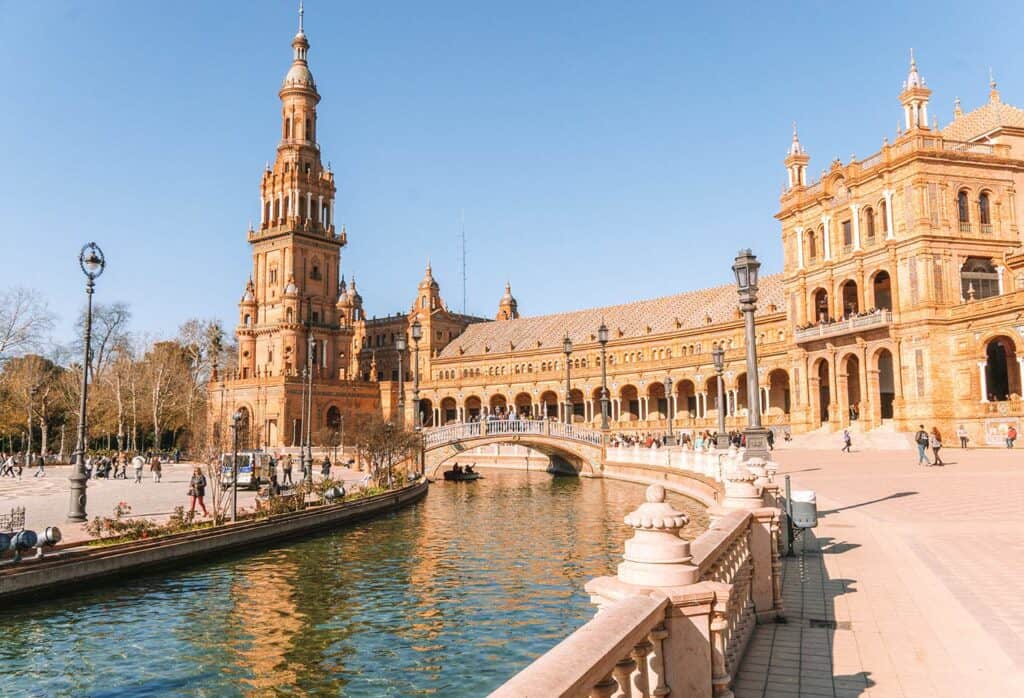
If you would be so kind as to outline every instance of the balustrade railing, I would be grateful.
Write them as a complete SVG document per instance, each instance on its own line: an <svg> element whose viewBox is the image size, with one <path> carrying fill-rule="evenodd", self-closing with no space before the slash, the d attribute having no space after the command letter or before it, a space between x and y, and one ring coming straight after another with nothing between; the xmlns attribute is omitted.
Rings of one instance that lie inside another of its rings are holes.
<svg viewBox="0 0 1024 698"><path fill-rule="evenodd" d="M668 602L666 598L638 597L625 598L604 608L590 621L541 657L529 667L491 694L492 698L520 698L524 696L660 696L669 694L665 681L663 642L668 636L664 623Z"/></svg>
<svg viewBox="0 0 1024 698"><path fill-rule="evenodd" d="M865 315L852 317L828 323L814 325L810 327L795 329L794 336L797 341L840 335L866 328L886 326L892 323L892 311L879 311Z"/></svg>
<svg viewBox="0 0 1024 698"><path fill-rule="evenodd" d="M575 425L542 420L488 420L447 425L423 430L425 448L431 448L470 439L496 435L519 435L528 434L539 435L582 442L600 447L603 442L603 433L598 430L589 429Z"/></svg>

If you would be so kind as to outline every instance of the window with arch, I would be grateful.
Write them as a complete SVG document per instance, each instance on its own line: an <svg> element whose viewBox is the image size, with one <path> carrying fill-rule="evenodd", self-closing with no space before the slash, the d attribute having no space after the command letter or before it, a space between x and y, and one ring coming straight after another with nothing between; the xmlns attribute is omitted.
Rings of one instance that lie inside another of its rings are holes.
<svg viewBox="0 0 1024 698"><path fill-rule="evenodd" d="M874 244L876 235L875 228L875 210L869 206L865 211L865 227L867 244L870 245Z"/></svg>
<svg viewBox="0 0 1024 698"><path fill-rule="evenodd" d="M817 241L818 233L812 230L808 238L808 251L809 259L814 260L816 259L818 254L817 249Z"/></svg>
<svg viewBox="0 0 1024 698"><path fill-rule="evenodd" d="M969 212L968 195L966 190L961 189L957 194L957 206L959 226L960 232L970 232Z"/></svg>
<svg viewBox="0 0 1024 698"><path fill-rule="evenodd" d="M292 123L291 118L286 118L285 123L285 138L290 140L292 131Z"/></svg>
<svg viewBox="0 0 1024 698"><path fill-rule="evenodd" d="M887 235L889 234L888 211L886 202L884 199L879 202L879 214L881 221L883 232Z"/></svg>
<svg viewBox="0 0 1024 698"><path fill-rule="evenodd" d="M1000 295L999 282L999 275L991 259L979 257L969 257L961 268L961 291L964 300L981 299Z"/></svg>
<svg viewBox="0 0 1024 698"><path fill-rule="evenodd" d="M990 197L988 192L982 192L979 197L979 218L982 233L989 233L992 231L990 205Z"/></svg>
<svg viewBox="0 0 1024 698"><path fill-rule="evenodd" d="M305 129L304 133L305 135L305 139L310 141L312 140L311 121L307 118L305 121ZM307 173L308 171L308 165L307 167Z"/></svg>

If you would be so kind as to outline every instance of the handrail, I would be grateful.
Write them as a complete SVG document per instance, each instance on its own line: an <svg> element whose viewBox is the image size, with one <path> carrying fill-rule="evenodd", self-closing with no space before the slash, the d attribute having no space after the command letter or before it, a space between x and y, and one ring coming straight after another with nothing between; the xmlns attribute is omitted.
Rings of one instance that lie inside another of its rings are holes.
<svg viewBox="0 0 1024 698"><path fill-rule="evenodd" d="M643 695L662 695L653 691L664 684L662 642L668 633L657 633L665 618L668 599L639 596L622 599L600 610L594 618L535 661L491 694L491 698L518 698L525 696L563 697L567 698L613 694L594 691L601 688L624 689L629 696L630 679L637 681L648 690ZM642 657L650 652L654 653L653 661L637 662L633 657Z"/></svg>
<svg viewBox="0 0 1024 698"><path fill-rule="evenodd" d="M794 334L795 339L802 340L810 338L827 337L849 333L867 327L877 327L892 324L892 311L885 310L862 316L856 316L834 322L814 325L810 327L795 329Z"/></svg>
<svg viewBox="0 0 1024 698"><path fill-rule="evenodd" d="M429 449L466 440L490 436L531 434L582 442L600 447L603 442L603 432L570 424L538 420L506 420L488 420L447 425L423 429L424 448Z"/></svg>

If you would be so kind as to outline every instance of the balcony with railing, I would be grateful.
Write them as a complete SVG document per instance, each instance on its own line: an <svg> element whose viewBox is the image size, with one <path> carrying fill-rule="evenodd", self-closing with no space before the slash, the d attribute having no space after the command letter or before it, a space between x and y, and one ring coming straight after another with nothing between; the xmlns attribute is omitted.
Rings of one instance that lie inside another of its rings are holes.
<svg viewBox="0 0 1024 698"><path fill-rule="evenodd" d="M892 312L888 310L879 310L872 313L855 316L836 321L817 324L808 327L798 328L794 331L794 337L797 342L802 342L854 333L865 330L889 326L892 322Z"/></svg>

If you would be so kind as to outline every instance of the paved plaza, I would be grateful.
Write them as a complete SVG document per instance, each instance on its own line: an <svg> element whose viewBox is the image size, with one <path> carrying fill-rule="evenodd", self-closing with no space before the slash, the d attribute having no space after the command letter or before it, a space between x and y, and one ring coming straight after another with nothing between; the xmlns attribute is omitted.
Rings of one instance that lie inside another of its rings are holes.
<svg viewBox="0 0 1024 698"><path fill-rule="evenodd" d="M154 482L147 466L142 483L136 484L131 466L127 480L91 479L88 483L87 513L90 519L99 516L111 516L115 506L120 502L127 502L132 508L131 516L148 518L157 521L165 521L177 506L190 506L190 499L187 494L194 464L184 462L180 464L163 464L162 482ZM89 539L83 524L72 524L65 521L69 503L68 477L71 466L47 466L45 478L35 478L31 475L36 471L26 469L21 480L5 477L0 479L0 513L7 512L12 506L26 507L26 527L36 530L55 525L61 529L65 544ZM332 477L350 483L360 481L366 473L332 466ZM240 509L253 509L256 492L240 489L238 493L238 505ZM292 472L297 481L301 476L301 469L297 467ZM319 465L314 470L314 479L320 480ZM207 507L212 506L208 490Z"/></svg>
<svg viewBox="0 0 1024 698"><path fill-rule="evenodd" d="M795 487L818 492L819 527L796 546L797 556L786 559L783 582L787 624L759 626L735 682L736 698L814 696L1024 696L1024 598L1019 587L1024 568L1024 451L946 449L946 467L917 467L916 451L839 453L835 451L776 450L780 479L789 472Z"/></svg>

